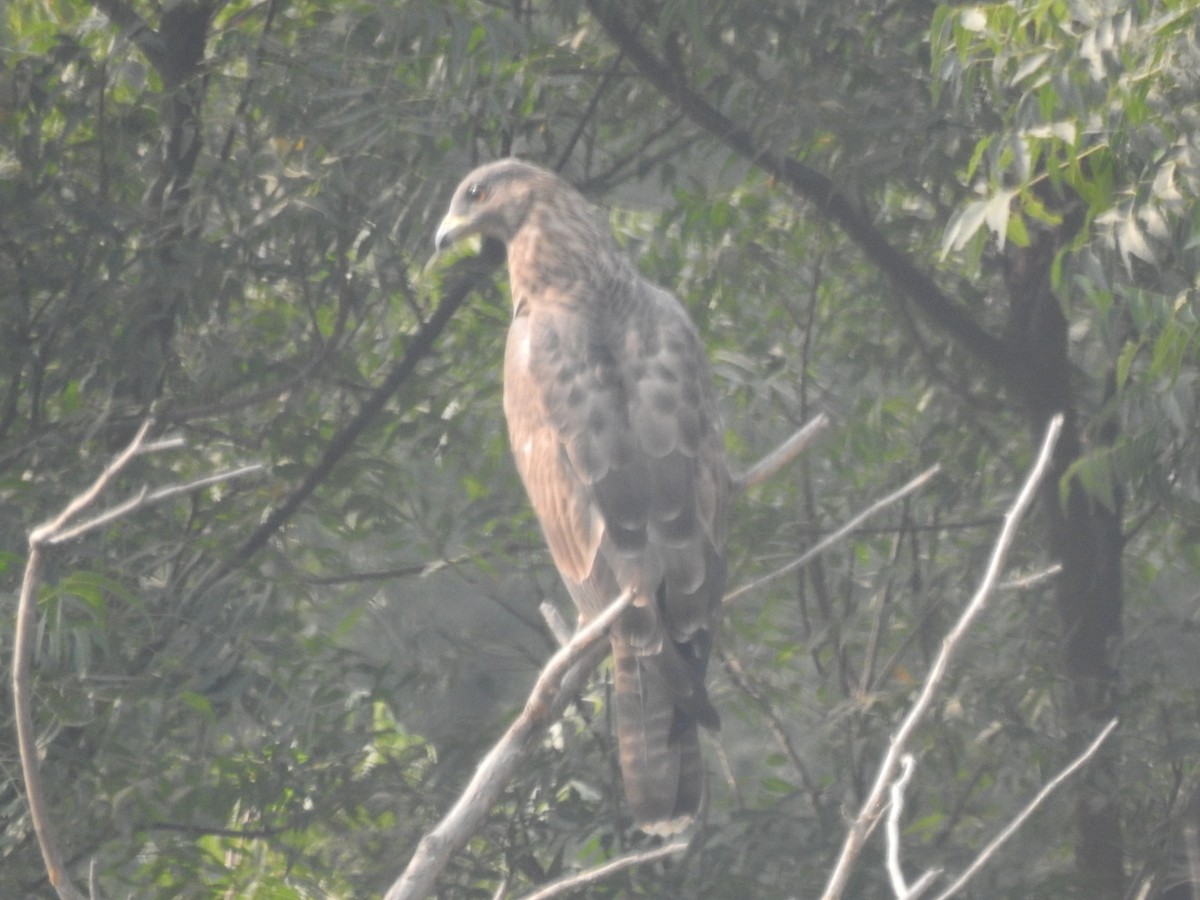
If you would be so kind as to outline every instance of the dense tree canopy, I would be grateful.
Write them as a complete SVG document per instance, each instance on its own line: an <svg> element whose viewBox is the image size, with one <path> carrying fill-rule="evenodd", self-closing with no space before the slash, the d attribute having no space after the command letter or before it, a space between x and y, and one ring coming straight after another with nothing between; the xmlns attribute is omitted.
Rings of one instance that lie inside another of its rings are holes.
<svg viewBox="0 0 1200 900"><path fill-rule="evenodd" d="M265 470L145 508L46 552L33 639L33 709L43 782L72 879L83 886L92 863L103 896L361 897L383 893L510 718L556 641L537 608L544 598L569 609L508 455L497 384L510 304L494 247L433 259L433 232L456 181L474 164L513 153L559 171L610 213L616 234L645 275L677 293L708 342L734 468L745 468L821 410L834 424L800 462L743 496L730 523L729 586L735 589L795 558L840 522L936 461L938 478L813 563L730 602L709 680L723 728L707 745L712 803L687 854L625 870L589 889L594 896L816 897L888 743L949 626L973 590L1000 522L1053 414L1066 415L1048 479L1014 550L1010 576L1039 575L996 594L920 732L904 814L905 868L959 870L1114 715L1122 726L1080 775L1040 809L965 891L980 898L1193 897L1187 873L1200 866L1196 624L1200 528L1200 33L1196 0L1024 0L976 5L900 2L345 0L8 0L0 19L0 583L6 661L30 532L90 483L145 419L186 444L137 457L98 505L252 462ZM654 842L631 827L610 729L610 676L604 668L526 761L473 840L440 877L440 897L509 896ZM13 699L0 699L0 895L51 896L17 759ZM881 841L873 837L847 896L890 897Z"/></svg>

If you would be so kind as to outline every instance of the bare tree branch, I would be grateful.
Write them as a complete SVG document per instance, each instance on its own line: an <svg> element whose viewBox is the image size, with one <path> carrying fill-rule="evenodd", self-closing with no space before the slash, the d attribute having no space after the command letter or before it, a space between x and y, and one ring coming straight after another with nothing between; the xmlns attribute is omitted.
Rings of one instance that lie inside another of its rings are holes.
<svg viewBox="0 0 1200 900"><path fill-rule="evenodd" d="M829 427L829 418L823 412L803 426L777 448L741 475L733 478L734 495L740 493L769 479L790 463Z"/></svg>
<svg viewBox="0 0 1200 900"><path fill-rule="evenodd" d="M915 770L915 760L911 754L906 754L900 759L901 775L891 784L888 816L886 826L886 866L893 893L902 900L916 900L928 887L941 870L931 870L926 872L910 887L906 882L900 860L900 823L903 812L905 789Z"/></svg>
<svg viewBox="0 0 1200 900"><path fill-rule="evenodd" d="M961 644L965 635L983 608L997 582L1020 523L1035 495L1037 488L1051 461L1054 447L1062 427L1062 415L1057 415L1051 420L1037 459L1018 496L1008 511L981 583L956 623L944 639L920 693L890 743L870 792L847 834L840 855L822 896L823 900L836 900L841 896L868 834L878 820L889 785L894 777L909 740L926 713L945 675L951 657Z"/></svg>
<svg viewBox="0 0 1200 900"><path fill-rule="evenodd" d="M689 845L688 841L680 840L647 850L632 852L616 857L604 864L549 883L531 893L525 895L519 900L544 900L589 885L594 884L615 873L635 866L654 861L685 851Z"/></svg>
<svg viewBox="0 0 1200 900"><path fill-rule="evenodd" d="M899 897L906 895L909 891L900 861L900 848L899 827L903 811L904 791L915 769L915 760L911 754L905 754L900 761L901 774L891 783L889 808L886 826L886 868L893 893Z"/></svg>
<svg viewBox="0 0 1200 900"><path fill-rule="evenodd" d="M1018 576L1001 583L997 586L999 590L1024 590L1037 585L1058 575L1062 572L1063 567L1061 563L1055 563L1038 571L1022 576Z"/></svg>
<svg viewBox="0 0 1200 900"><path fill-rule="evenodd" d="M939 465L934 465L914 478L897 490L876 502L827 535L801 555L783 566L735 589L725 595L723 602L727 606L746 594L752 592L781 577L800 568L853 531L864 521L882 509L898 501L923 485L933 477L940 469Z"/></svg>
<svg viewBox="0 0 1200 900"><path fill-rule="evenodd" d="M66 522L79 511L92 503L107 486L111 479L128 464L130 460L140 452L153 421L147 419L139 428L128 446L114 458L92 485L88 489L71 500L55 519L34 529L29 536L30 545L43 543L48 537L61 529Z"/></svg>
<svg viewBox="0 0 1200 900"><path fill-rule="evenodd" d="M581 627L570 641L553 655L539 675L522 712L479 764L472 778L452 808L433 829L422 838L405 871L386 893L385 900L414 900L428 896L439 874L443 871L451 856L465 844L502 791L535 739L558 717L609 649L601 642L613 622L632 600L632 592L626 591L598 616Z"/></svg>
<svg viewBox="0 0 1200 900"><path fill-rule="evenodd" d="M942 893L937 896L934 900L947 900L961 889L986 863L1003 844L1009 839L1052 792L1093 757L1118 724L1118 720L1114 717L1101 731L1086 749L1044 786L1037 794L984 849L958 878Z"/></svg>
<svg viewBox="0 0 1200 900"><path fill-rule="evenodd" d="M68 527L69 520L97 500L111 482L137 455L179 447L182 441L173 438L146 444L145 440L153 421L148 420L142 424L127 447L111 461L90 487L72 499L55 518L33 529L28 537L29 552L17 605L13 655L12 688L21 768L26 790L26 799L50 883L62 900L83 900L83 896L69 879L60 846L57 830L51 818L41 778L33 719L30 668L34 632L36 628L36 596L41 574L43 548L83 534L149 503L156 502L221 481L259 470L262 466L251 466L151 492L143 489L133 497L83 523ZM94 866L89 876L92 897L96 896Z"/></svg>
<svg viewBox="0 0 1200 900"><path fill-rule="evenodd" d="M48 545L57 545L80 536L109 522L117 519L137 509L211 485L247 475L263 471L264 467L260 462L204 477L178 485L174 485L151 492L144 487L134 496L95 517L72 527L64 529L46 537L44 543ZM161 446L169 446L165 441Z"/></svg>

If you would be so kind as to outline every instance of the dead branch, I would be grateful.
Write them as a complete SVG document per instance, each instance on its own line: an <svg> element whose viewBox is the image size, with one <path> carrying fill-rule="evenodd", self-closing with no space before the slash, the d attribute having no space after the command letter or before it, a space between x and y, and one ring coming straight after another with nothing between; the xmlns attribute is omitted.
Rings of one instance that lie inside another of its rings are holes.
<svg viewBox="0 0 1200 900"><path fill-rule="evenodd" d="M1057 415L1051 420L1038 457L1018 496L1008 511L980 586L951 630L946 636L917 698L889 745L872 788L859 813L850 826L839 857L822 896L823 900L838 900L842 895L854 864L860 854L868 834L882 813L884 798L895 775L909 740L926 713L944 677L951 657L962 643L964 636L984 607L999 578L1018 527L1034 496L1036 489L1047 469L1062 425L1062 415Z"/></svg>
<svg viewBox="0 0 1200 900"><path fill-rule="evenodd" d="M1035 796L1013 819L980 853L956 880L943 892L937 896L934 900L946 900L958 892L986 863L994 854L1020 827L1051 793L1093 757L1118 724L1118 720L1114 717L1101 731L1086 749L1044 786Z"/></svg>
<svg viewBox="0 0 1200 900"><path fill-rule="evenodd" d="M911 887L906 883L900 860L900 824L903 812L905 789L915 770L915 760L911 754L906 754L900 759L901 775L891 784L889 808L886 826L886 866L893 893L902 900L916 900L928 887L941 870L928 870Z"/></svg>
<svg viewBox="0 0 1200 900"><path fill-rule="evenodd" d="M1061 563L1055 563L1036 572L1013 578L999 584L997 589L1006 591L1015 590L1024 590L1038 585L1051 579L1061 573L1063 567Z"/></svg>
<svg viewBox="0 0 1200 900"><path fill-rule="evenodd" d="M132 497L110 509L86 521L48 536L42 541L47 545L57 545L82 535L138 509L218 483L262 471L265 466L257 463L203 477L178 485L173 485L150 492L145 487ZM147 452L151 452L154 448L147 448Z"/></svg>
<svg viewBox="0 0 1200 900"><path fill-rule="evenodd" d="M744 473L733 478L733 492L735 496L769 479L790 463L818 437L826 431L830 423L829 417L821 413L804 425L778 447Z"/></svg>
<svg viewBox="0 0 1200 900"><path fill-rule="evenodd" d="M522 712L479 764L473 776L455 804L436 826L422 838L405 871L386 893L384 900L417 900L427 896L452 855L466 843L496 800L535 739L558 717L609 649L602 641L611 625L632 600L632 592L626 591L601 614L581 627L570 641L553 655L538 677Z"/></svg>
<svg viewBox="0 0 1200 900"><path fill-rule="evenodd" d="M730 605L745 594L756 590L775 580L800 568L852 532L864 521L882 509L898 501L926 483L941 469L935 464L892 493L877 501L852 518L836 530L827 535L805 552L785 565L769 573L728 592L723 599L724 605Z"/></svg>
<svg viewBox="0 0 1200 900"><path fill-rule="evenodd" d="M690 843L684 839L650 849L627 853L614 858L606 863L547 884L532 893L523 896L520 900L544 900L600 881L616 872L661 859L685 851Z"/></svg>
<svg viewBox="0 0 1200 900"><path fill-rule="evenodd" d="M90 487L72 499L55 518L33 529L29 536L29 552L17 605L13 655L12 687L20 759L28 806L50 883L62 900L84 900L84 895L73 885L67 873L56 828L51 817L40 775L36 737L32 714L32 694L30 672L33 638L36 628L36 596L40 580L44 548L77 537L146 505L212 484L259 470L262 466L254 465L151 492L144 488L131 498L88 520L68 527L70 520L97 500L115 477L137 455L181 446L179 439L169 439L149 444L144 443L153 421L147 420L141 426L128 446L114 458ZM98 896L95 886L96 877L93 865L89 878L91 897Z"/></svg>

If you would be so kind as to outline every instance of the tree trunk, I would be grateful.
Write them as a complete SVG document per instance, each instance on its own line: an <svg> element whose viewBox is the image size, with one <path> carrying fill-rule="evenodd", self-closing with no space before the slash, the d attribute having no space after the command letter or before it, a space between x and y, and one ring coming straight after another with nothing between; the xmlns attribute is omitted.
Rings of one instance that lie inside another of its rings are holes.
<svg viewBox="0 0 1200 900"><path fill-rule="evenodd" d="M1006 257L1006 278L1013 311L1007 339L1013 351L1012 377L1029 415L1034 445L1040 441L1050 417L1061 411L1066 416L1049 475L1043 482L1041 494L1050 551L1063 567L1057 582L1057 603L1062 631L1062 657L1066 686L1064 722L1073 756L1116 713L1118 676L1114 658L1121 632L1122 584L1121 496L1119 486L1113 485L1111 506L1088 494L1074 476L1063 489L1063 477L1084 452L1079 411L1072 393L1067 324L1050 281L1051 265L1058 246L1057 233L1043 232L1029 248L1011 248ZM1077 831L1076 862L1080 874L1077 897L1118 900L1124 896L1123 843L1117 787L1118 743L1110 740L1076 782L1075 813ZM1099 441L1110 444L1115 438L1115 423L1109 420L1087 429Z"/></svg>
<svg viewBox="0 0 1200 900"><path fill-rule="evenodd" d="M141 295L146 298L123 333L114 337L118 367L113 396L122 412L141 417L159 397L173 359L174 336L192 277L178 251L186 235L185 219L192 192L192 179L202 146L203 123L201 113L205 89L203 63L208 34L214 10L213 0L180 0L163 8L158 31L151 31L145 22L124 22L134 40L162 79L163 91L161 113L162 143L160 171L144 201L152 239L147 269L153 285ZM128 429L119 429L112 439L113 445L124 445L129 439ZM106 4L117 20L126 15Z"/></svg>

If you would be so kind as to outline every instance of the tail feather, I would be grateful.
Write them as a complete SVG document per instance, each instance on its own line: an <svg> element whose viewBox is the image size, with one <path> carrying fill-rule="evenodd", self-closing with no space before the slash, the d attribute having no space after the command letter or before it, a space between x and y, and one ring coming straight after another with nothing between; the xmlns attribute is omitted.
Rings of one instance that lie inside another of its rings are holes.
<svg viewBox="0 0 1200 900"><path fill-rule="evenodd" d="M625 791L637 826L647 833L672 834L688 826L699 811L705 792L705 775L699 742L697 718L686 708L713 710L699 685L700 696L679 697L679 673L671 671L684 664L674 646L669 644L659 654L640 654L617 638L613 642L616 677L616 723ZM711 716L702 716L703 724L715 724L715 710Z"/></svg>

